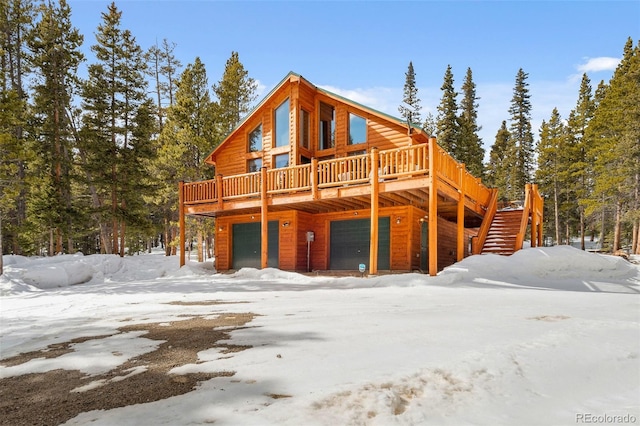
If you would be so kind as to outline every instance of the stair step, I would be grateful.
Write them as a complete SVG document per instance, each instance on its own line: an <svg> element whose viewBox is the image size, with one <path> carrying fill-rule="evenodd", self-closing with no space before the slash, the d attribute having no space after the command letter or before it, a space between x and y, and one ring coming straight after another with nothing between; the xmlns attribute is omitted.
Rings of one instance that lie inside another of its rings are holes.
<svg viewBox="0 0 640 426"><path fill-rule="evenodd" d="M496 212L481 253L488 253L502 255L512 255L515 251L514 247L520 227L524 210L504 210Z"/></svg>

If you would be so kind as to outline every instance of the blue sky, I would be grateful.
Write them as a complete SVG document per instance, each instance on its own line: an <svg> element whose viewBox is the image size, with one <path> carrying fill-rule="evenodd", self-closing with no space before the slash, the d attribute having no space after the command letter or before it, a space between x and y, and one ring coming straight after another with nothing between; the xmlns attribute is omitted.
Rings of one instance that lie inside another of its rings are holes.
<svg viewBox="0 0 640 426"><path fill-rule="evenodd" d="M542 120L548 120L555 106L565 119L576 103L580 79L584 71L589 75L594 92L600 80L609 81L629 36L636 44L640 38L640 1L335 1L182 1L120 0L115 3L122 12L122 28L131 30L143 50L164 39L177 44L175 54L184 66L199 56L206 66L210 85L220 80L226 61L235 50L251 76L259 82L261 95L265 94L291 70L317 85L397 117L408 63L413 62L424 118L428 112L437 113L444 73L448 65L452 66L456 89L460 90L467 68L471 67L479 98L478 119L485 148L489 150L502 121L509 119L508 111L517 72L521 68L527 73L532 105L532 123L536 138ZM95 32L110 1L96 0L70 0L73 24L85 35L85 50L95 43Z"/></svg>

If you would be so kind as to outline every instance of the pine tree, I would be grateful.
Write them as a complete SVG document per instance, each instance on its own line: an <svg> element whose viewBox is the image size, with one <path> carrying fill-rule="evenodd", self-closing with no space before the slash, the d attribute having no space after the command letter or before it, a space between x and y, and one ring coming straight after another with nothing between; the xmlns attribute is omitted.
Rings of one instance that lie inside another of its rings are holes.
<svg viewBox="0 0 640 426"><path fill-rule="evenodd" d="M256 98L257 84L253 78L249 77L248 72L240 61L239 56L237 52L232 52L231 57L227 60L222 78L218 83L213 86L213 91L217 99L215 104L217 125L222 137L230 133L240 122L250 110L253 102Z"/></svg>
<svg viewBox="0 0 640 426"><path fill-rule="evenodd" d="M4 222L10 213L15 212L16 204L22 185L22 181L18 179L19 163L26 157L22 149L23 145L13 132L15 128L21 125L24 107L15 90L8 89L0 91L0 276L3 271L2 254L4 254L3 245L3 239L6 234ZM0 76L0 81L4 88L6 75L4 71Z"/></svg>
<svg viewBox="0 0 640 426"><path fill-rule="evenodd" d="M2 116L3 121L0 125L3 136L3 154L7 153L6 157L0 158L0 168L11 170L11 174L7 174L7 181L0 183L0 198L3 203L0 207L4 214L0 230L0 235L4 234L6 243L2 244L4 252L19 254L24 253L21 238L26 217L26 203L29 187L26 174L27 161L30 142L25 131L25 127L29 120L28 114L27 93L25 89L25 81L29 71L25 36L33 24L36 15L35 4L32 0L8 0L0 2L0 66L3 102L8 108ZM11 197L3 196L9 193ZM12 198L9 203L6 198Z"/></svg>
<svg viewBox="0 0 640 426"><path fill-rule="evenodd" d="M640 201L638 201L640 166L640 46L634 47L630 37L624 47L624 55L605 91L596 93L596 97L599 101L593 117L584 135L589 138L593 144L590 154L594 161L595 176L592 197L586 201L588 214L592 214L608 205L614 208L614 235L611 249L616 252L622 245L623 223L633 224L634 234L638 232L638 213ZM635 239L637 251L637 235Z"/></svg>
<svg viewBox="0 0 640 426"><path fill-rule="evenodd" d="M129 151L134 149L132 144L140 114L149 109L146 95L145 66L141 50L130 31L120 29L121 13L113 2L102 15L103 21L96 34L96 44L90 48L95 52L98 62L89 66L89 76L83 88L83 105L84 111L82 135L78 148L83 162L83 170L93 195L93 205L99 224L103 252L124 255L125 230L132 211L128 208L129 195L134 193L135 178L132 166L126 162L132 160Z"/></svg>
<svg viewBox="0 0 640 426"><path fill-rule="evenodd" d="M568 121L567 129L568 135L568 155L571 160L568 165L572 186L575 192L575 206L579 216L578 220L581 249L585 250L586 246L585 242L586 226L585 206L582 200L588 198L592 189L591 185L593 173L592 165L588 157L588 153L591 149L591 140L585 137L585 132L593 115L595 107L589 78L585 73L582 78L576 107L571 112Z"/></svg>
<svg viewBox="0 0 640 426"><path fill-rule="evenodd" d="M529 74L520 69L517 74L510 108L509 109L511 123L509 128L511 136L511 142L515 151L515 164L513 180L513 184L509 197L514 200L523 198L525 185L532 181L534 166L534 139L531 127L531 103L527 80Z"/></svg>
<svg viewBox="0 0 640 426"><path fill-rule="evenodd" d="M458 116L457 93L454 88L454 80L451 67L449 64L444 76L444 81L441 89L443 93L438 109L437 126L438 144L450 154L457 159L460 128L459 129Z"/></svg>
<svg viewBox="0 0 640 426"><path fill-rule="evenodd" d="M72 207L71 178L73 160L71 126L68 112L71 107L73 94L79 83L76 76L79 65L84 58L80 50L83 38L79 31L71 25L71 10L65 0L60 0L59 5L42 5L42 18L29 34L28 43L32 53L30 59L32 67L40 78L36 79L33 110L37 127L36 131L41 135L35 145L38 156L38 167L30 167L39 177L38 193L43 196L30 206L37 206L37 210L29 213L32 219L40 219L39 226L43 232L51 229L54 238L50 243L48 254L52 255L64 251L63 243L69 252L73 252L72 223L76 215Z"/></svg>
<svg viewBox="0 0 640 426"><path fill-rule="evenodd" d="M431 112L429 112L422 126L424 131L429 135L432 136L436 136L437 130L437 124L436 119Z"/></svg>
<svg viewBox="0 0 640 426"><path fill-rule="evenodd" d="M161 132L164 124L165 114L165 110L167 106L173 105L176 82L179 68L182 66L179 60L175 57L174 52L176 45L175 43L169 43L167 39L163 39L162 45L158 47L157 43L150 48L145 54L145 58L148 68L148 74L151 78L156 98L156 107L158 126L157 134Z"/></svg>
<svg viewBox="0 0 640 426"><path fill-rule="evenodd" d="M489 186L493 187L498 189L499 199L502 201L509 201L512 190L513 182L513 177L512 168L514 163L515 151L511 142L511 135L504 120L496 134L495 140L490 152L489 164L487 166L486 180Z"/></svg>
<svg viewBox="0 0 640 426"><path fill-rule="evenodd" d="M421 116L420 112L421 108L420 101L418 97L418 89L416 85L416 81L414 69L412 62L410 61L407 71L405 74L405 82L403 92L403 104L400 105L398 109L402 118L406 120L409 123L414 124L419 124L421 121Z"/></svg>
<svg viewBox="0 0 640 426"><path fill-rule="evenodd" d="M463 98L460 107L461 112L459 118L459 133L458 144L456 152L456 159L465 164L470 173L477 177L483 178L484 174L484 158L485 152L482 146L482 141L478 134L481 128L477 123L477 110L478 106L477 101L479 99L476 94L476 86L473 80L471 68L468 68L462 88Z"/></svg>
<svg viewBox="0 0 640 426"><path fill-rule="evenodd" d="M564 199L563 194L566 189L566 176L562 173L566 168L566 163L563 158L566 147L566 133L562 119L556 107L554 108L548 123L543 121L540 132L540 140L538 146L538 168L536 174L536 179L543 194L549 194L553 203L545 203L547 210L551 210L554 215L546 215L547 217L552 216L554 220L547 219L547 222L552 222L555 233L555 238L556 244L562 244L561 232L561 210L563 210L563 203Z"/></svg>
<svg viewBox="0 0 640 426"><path fill-rule="evenodd" d="M208 81L205 66L197 56L193 64L188 64L181 75L177 85L176 103L167 109L167 120L159 139L160 145L157 161L154 165L153 175L159 183L159 190L155 202L163 217L165 241L173 241L176 231L175 226L178 200L176 190L180 181L192 181L213 178L213 170L203 162L206 156L215 147L218 133L215 129L214 105L211 100L208 88ZM166 245L166 255L175 253L175 246ZM197 247L201 248L202 234L199 234L200 240Z"/></svg>

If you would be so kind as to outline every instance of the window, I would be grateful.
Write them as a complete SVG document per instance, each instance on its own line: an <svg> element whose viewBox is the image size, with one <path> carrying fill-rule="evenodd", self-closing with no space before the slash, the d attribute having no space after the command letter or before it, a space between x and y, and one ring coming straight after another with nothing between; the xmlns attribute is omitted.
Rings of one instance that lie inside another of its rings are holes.
<svg viewBox="0 0 640 426"><path fill-rule="evenodd" d="M289 153L285 154L274 156L274 160L275 168L279 168L288 167L289 165Z"/></svg>
<svg viewBox="0 0 640 426"><path fill-rule="evenodd" d="M357 144L366 142L366 120L361 117L351 113L349 113L349 137L348 144Z"/></svg>
<svg viewBox="0 0 640 426"><path fill-rule="evenodd" d="M275 111L275 147L288 146L290 141L289 140L289 115L290 117L289 99L286 99Z"/></svg>
<svg viewBox="0 0 640 426"><path fill-rule="evenodd" d="M319 144L318 149L322 150L332 148L335 146L335 110L333 106L320 102L319 132Z"/></svg>
<svg viewBox="0 0 640 426"><path fill-rule="evenodd" d="M256 159L248 160L247 163L247 172L249 173L256 172L260 170L262 166L262 161L261 157Z"/></svg>
<svg viewBox="0 0 640 426"><path fill-rule="evenodd" d="M262 151L262 124L260 124L250 133L248 139L249 143L248 152L255 152Z"/></svg>
<svg viewBox="0 0 640 426"><path fill-rule="evenodd" d="M310 114L306 111L303 108L300 112L300 133L299 138L300 142L300 146L305 148L310 149Z"/></svg>

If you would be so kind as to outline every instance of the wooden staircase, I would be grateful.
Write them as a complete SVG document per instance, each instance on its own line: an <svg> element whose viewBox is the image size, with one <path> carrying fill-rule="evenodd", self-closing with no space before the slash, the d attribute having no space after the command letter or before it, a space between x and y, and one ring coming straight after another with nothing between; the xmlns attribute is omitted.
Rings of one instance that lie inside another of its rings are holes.
<svg viewBox="0 0 640 426"><path fill-rule="evenodd" d="M496 212L490 227L482 249L481 253L488 254L510 255L522 247L516 247L517 237L521 227L524 209L505 209Z"/></svg>

